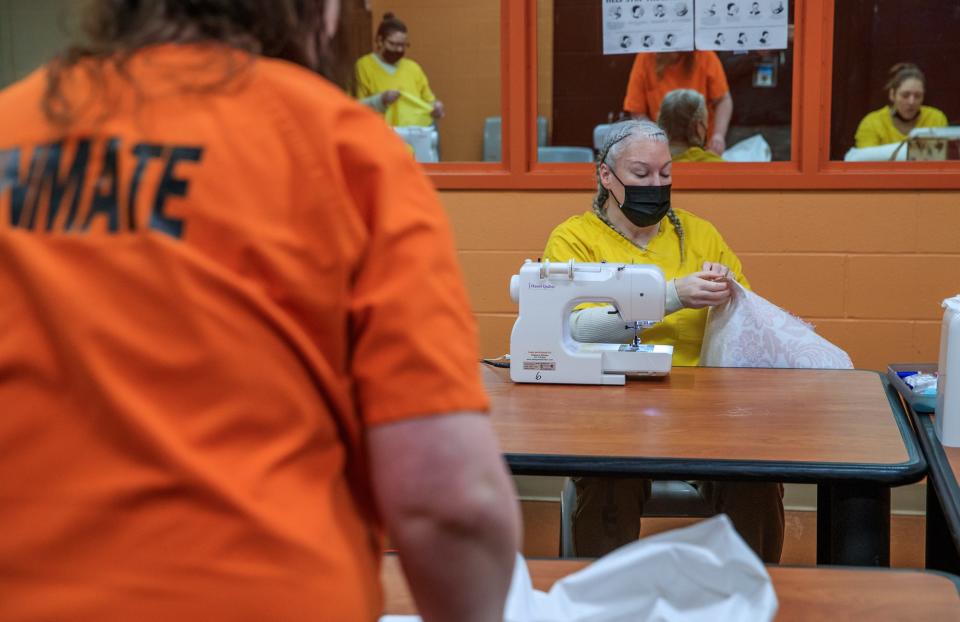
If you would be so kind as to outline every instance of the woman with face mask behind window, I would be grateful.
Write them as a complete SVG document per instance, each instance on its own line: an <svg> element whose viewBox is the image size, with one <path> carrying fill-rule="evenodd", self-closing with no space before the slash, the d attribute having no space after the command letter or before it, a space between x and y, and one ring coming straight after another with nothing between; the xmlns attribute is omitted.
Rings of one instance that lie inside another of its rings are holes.
<svg viewBox="0 0 960 622"><path fill-rule="evenodd" d="M732 279L749 288L739 260L712 224L685 211L671 207L671 157L666 134L652 122L631 120L614 128L599 156L596 170L598 187L592 211L568 219L555 228L548 240L543 256L551 262L602 262L655 264L662 269L668 282L665 320L641 333L643 343L673 345L673 366L697 366L709 307L724 303L731 297ZM640 479L576 478L577 500L573 515L573 538L577 556L599 556L637 538L644 500L650 493L650 481ZM718 510L728 513L741 535L766 562L778 562L783 542L782 485L770 483L705 482L698 484L702 495ZM571 319L572 337L581 342L629 343L634 337L610 305L585 305L575 310Z"/></svg>
<svg viewBox="0 0 960 622"><path fill-rule="evenodd" d="M376 50L360 58L355 65L356 95L366 104L385 115L387 122L392 126L428 126L445 115L445 108L432 91L425 73L418 63L405 57L409 44L407 26L391 13L385 13L376 35Z"/></svg>

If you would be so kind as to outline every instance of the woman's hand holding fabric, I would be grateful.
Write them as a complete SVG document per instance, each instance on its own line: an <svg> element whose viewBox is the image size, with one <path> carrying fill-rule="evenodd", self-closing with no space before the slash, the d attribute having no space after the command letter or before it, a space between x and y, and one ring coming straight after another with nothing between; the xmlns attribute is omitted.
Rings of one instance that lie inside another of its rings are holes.
<svg viewBox="0 0 960 622"><path fill-rule="evenodd" d="M388 106L398 99L400 96L400 91L396 90L389 90L381 92L381 99L384 106Z"/></svg>
<svg viewBox="0 0 960 622"><path fill-rule="evenodd" d="M732 290L728 279L717 271L705 270L675 280L678 295L684 307L695 309L723 304L731 297ZM723 267L720 263L715 265Z"/></svg>
<svg viewBox="0 0 960 622"><path fill-rule="evenodd" d="M721 278L726 278L731 276L731 271L729 267L721 263L715 262L705 261L702 266L702 270L716 275Z"/></svg>

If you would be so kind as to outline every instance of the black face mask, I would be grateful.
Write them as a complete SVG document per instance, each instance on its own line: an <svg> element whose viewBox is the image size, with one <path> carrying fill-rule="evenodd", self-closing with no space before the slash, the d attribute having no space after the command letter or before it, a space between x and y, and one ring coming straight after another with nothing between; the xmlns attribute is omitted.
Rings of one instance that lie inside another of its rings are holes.
<svg viewBox="0 0 960 622"><path fill-rule="evenodd" d="M404 55L404 51L392 51L384 49L382 52L382 57L384 61L391 65L394 65L402 59Z"/></svg>
<svg viewBox="0 0 960 622"><path fill-rule="evenodd" d="M630 222L639 227L649 227L659 222L670 209L670 195L671 185L653 186L629 186L623 183L610 166L611 172L624 188L625 194L622 204L618 201L620 209Z"/></svg>

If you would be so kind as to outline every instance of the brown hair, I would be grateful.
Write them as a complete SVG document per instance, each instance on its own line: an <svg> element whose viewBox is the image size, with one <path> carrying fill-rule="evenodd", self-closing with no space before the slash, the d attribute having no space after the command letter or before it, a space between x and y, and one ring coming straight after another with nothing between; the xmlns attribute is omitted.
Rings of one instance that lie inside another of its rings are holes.
<svg viewBox="0 0 960 622"><path fill-rule="evenodd" d="M395 32L408 33L407 27L404 22L400 21L392 12L388 12L383 15L382 20L378 27L376 35L377 39L384 39Z"/></svg>
<svg viewBox="0 0 960 622"><path fill-rule="evenodd" d="M321 41L325 0L88 0L82 18L83 43L73 45L54 58L47 68L47 84L43 102L44 112L52 122L69 125L74 113L73 106L64 95L63 84L69 71L83 61L93 60L90 70L95 76L109 64L123 76L126 63L134 53L148 46L166 43L215 43L249 53L251 62L256 55L286 60L314 70L344 86L349 75L345 67L337 62L334 47ZM249 63L238 65L229 61L221 80L203 85L183 85L184 89L211 90L224 86L240 73ZM316 53L310 47L311 36L316 40Z"/></svg>
<svg viewBox="0 0 960 622"><path fill-rule="evenodd" d="M887 94L892 90L896 91L901 86L904 81L911 78L919 80L926 89L926 80L922 71L914 64L905 62L901 62L893 65L888 72L888 80L884 87L884 93Z"/></svg>
<svg viewBox="0 0 960 622"><path fill-rule="evenodd" d="M695 61L695 56L693 52L668 52L666 53L656 53L655 58L655 71L658 79L662 79L666 68L682 61L684 74L688 76L692 74Z"/></svg>

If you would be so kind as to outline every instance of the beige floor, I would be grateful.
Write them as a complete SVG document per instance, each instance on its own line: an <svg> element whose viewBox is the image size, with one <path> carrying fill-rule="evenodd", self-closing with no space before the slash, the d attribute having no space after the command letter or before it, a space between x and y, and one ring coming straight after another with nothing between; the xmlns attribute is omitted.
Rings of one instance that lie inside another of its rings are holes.
<svg viewBox="0 0 960 622"><path fill-rule="evenodd" d="M523 501L521 505L524 522L524 554L528 557L556 557L559 540L559 503L546 501ZM895 567L923 568L924 559L924 520L922 516L894 514L891 521L891 565ZM785 543L781 563L809 565L815 564L816 554L816 513L811 511L787 511ZM645 536L692 523L698 519L664 519L648 518L643 521L641 535Z"/></svg>

